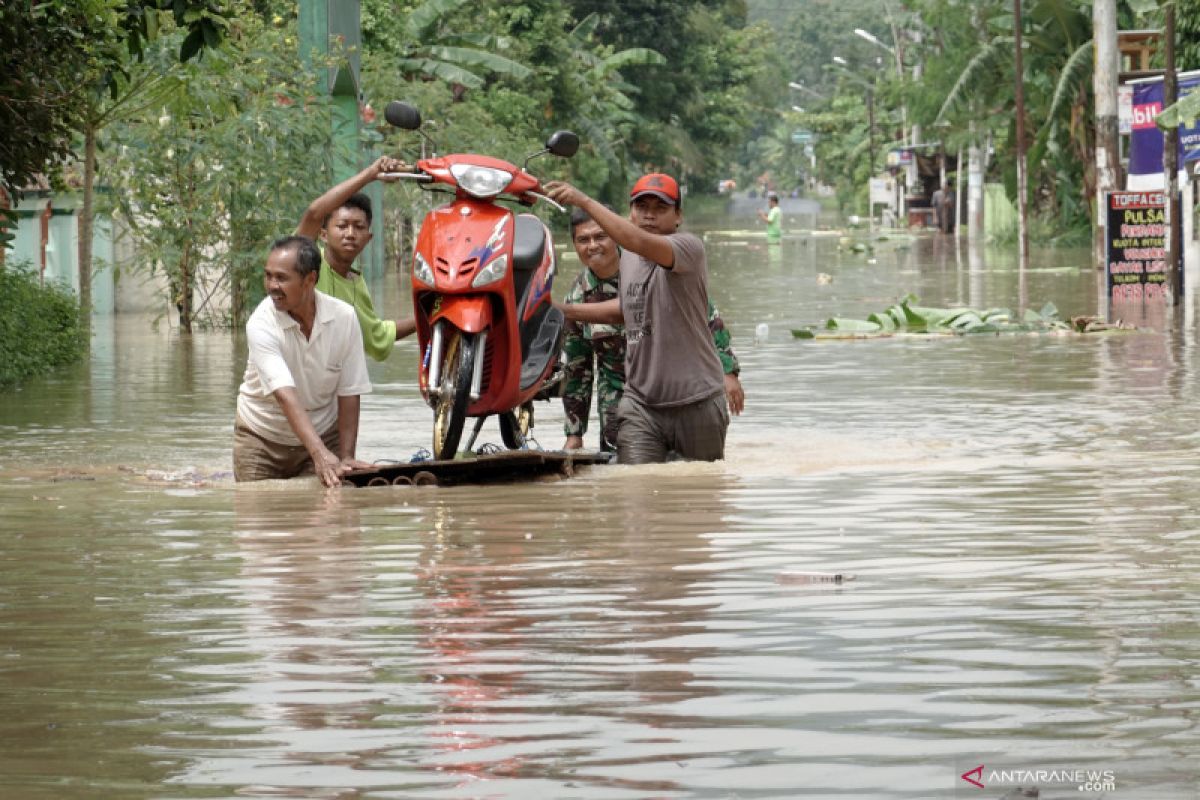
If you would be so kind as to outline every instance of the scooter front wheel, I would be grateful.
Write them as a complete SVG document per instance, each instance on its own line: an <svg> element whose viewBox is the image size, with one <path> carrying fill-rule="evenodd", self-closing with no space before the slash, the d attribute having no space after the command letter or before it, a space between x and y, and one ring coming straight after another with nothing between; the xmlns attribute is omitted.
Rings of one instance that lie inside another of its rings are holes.
<svg viewBox="0 0 1200 800"><path fill-rule="evenodd" d="M465 422L472 376L475 351L475 341L473 336L455 330L447 339L442 360L440 386L434 409L433 452L435 458L441 460L453 459L457 452Z"/></svg>

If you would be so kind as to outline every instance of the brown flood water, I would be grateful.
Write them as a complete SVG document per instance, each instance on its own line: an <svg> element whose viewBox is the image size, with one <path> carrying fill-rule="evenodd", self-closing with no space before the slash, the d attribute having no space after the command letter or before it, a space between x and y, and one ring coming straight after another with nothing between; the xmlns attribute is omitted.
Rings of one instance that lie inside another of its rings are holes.
<svg viewBox="0 0 1200 800"><path fill-rule="evenodd" d="M1097 278L1082 251L1039 251L1024 282L1004 251L974 254L935 238L881 242L873 258L837 251L835 238L792 238L770 250L755 236L725 230L709 236L713 293L732 330L747 393L747 412L732 424L725 463L595 468L567 481L496 487L322 491L312 479L236 487L229 478L232 406L245 358L241 341L218 331L183 340L136 317L99 321L92 362L0 396L0 796L18 798L531 798L1002 797L1010 788L992 770L1109 770L1094 787L1026 773L1014 779L1048 797L1192 798L1200 795L1200 433L1195 295L1188 295L1182 332L1090 337L1028 336L806 343L791 339L788 328L880 310L910 290L930 305L1014 306L1054 301L1065 315L1095 312ZM430 418L415 389L416 346L404 341L388 364L371 366L376 391L364 403L361 457L406 459L428 443ZM545 448L562 444L560 409L539 404L536 434ZM378 288L383 308L395 309L403 296L391 285ZM985 764L983 791L958 776ZM579 266L565 259L560 289ZM480 439L500 441L492 422Z"/></svg>

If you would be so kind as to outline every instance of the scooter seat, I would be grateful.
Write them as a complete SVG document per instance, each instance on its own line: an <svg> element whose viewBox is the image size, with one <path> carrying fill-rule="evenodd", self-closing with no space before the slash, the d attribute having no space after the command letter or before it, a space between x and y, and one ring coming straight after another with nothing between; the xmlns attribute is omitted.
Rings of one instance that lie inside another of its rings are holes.
<svg viewBox="0 0 1200 800"><path fill-rule="evenodd" d="M532 270L541 264L544 255L546 243L545 228L543 224L536 216L529 214L520 214L515 216L515 231L513 249L513 269L521 271Z"/></svg>

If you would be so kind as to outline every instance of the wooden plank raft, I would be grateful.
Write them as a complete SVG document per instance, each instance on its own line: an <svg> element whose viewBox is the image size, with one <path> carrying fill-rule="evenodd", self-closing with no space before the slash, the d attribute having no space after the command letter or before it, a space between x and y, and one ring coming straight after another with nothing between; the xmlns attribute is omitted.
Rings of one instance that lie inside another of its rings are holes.
<svg viewBox="0 0 1200 800"><path fill-rule="evenodd" d="M395 485L400 486L444 486L525 481L544 475L572 476L576 467L609 463L614 454L602 452L574 451L512 450L451 460L432 460L374 465L371 469L356 470L343 475L343 484L357 487Z"/></svg>

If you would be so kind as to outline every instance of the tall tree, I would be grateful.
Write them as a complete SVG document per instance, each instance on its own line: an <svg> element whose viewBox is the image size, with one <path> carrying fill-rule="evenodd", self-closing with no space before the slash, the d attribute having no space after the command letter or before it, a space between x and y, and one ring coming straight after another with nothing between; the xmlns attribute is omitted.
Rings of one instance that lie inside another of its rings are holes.
<svg viewBox="0 0 1200 800"><path fill-rule="evenodd" d="M302 66L295 46L295 29L273 27L254 16L242 16L221 46L210 50L202 63L189 62L176 70L181 90L163 95L161 105L147 105L104 128L103 138L122 146L106 148L104 162L114 190L111 196L139 251L129 268L165 277L169 300L182 330L231 324L240 294L250 286L266 240L294 227L305 203L328 186L332 153L328 149L329 100L315 89L317 76ZM146 62L132 70L131 78L138 81L143 71L154 73L171 64L183 33L176 31L148 50Z"/></svg>
<svg viewBox="0 0 1200 800"><path fill-rule="evenodd" d="M84 110L80 98L100 85L106 88L127 65L129 56L138 57L160 27L162 12L170 12L186 34L180 42L180 59L187 60L220 41L227 21L223 13L224 3L217 0L10 0L0 4L0 127L6 133L0 141L0 185L16 194L37 174L57 166L73 154L73 137L79 129Z"/></svg>
<svg viewBox="0 0 1200 800"><path fill-rule="evenodd" d="M228 23L223 3L216 0L18 0L0 5L0 52L5 60L0 75L0 129L7 133L0 147L0 189L17 196L36 174L52 170L74 155L75 136L83 134L83 197L77 247L80 306L86 328L90 322L92 262L93 198L96 158L96 131L105 122L104 96L109 95L117 107L122 93L133 88L127 79L130 64L142 58L146 44L155 39L164 17L168 12L185 35L180 38L178 59L186 61L219 44ZM12 213L0 208L0 246L7 244L3 229Z"/></svg>
<svg viewBox="0 0 1200 800"><path fill-rule="evenodd" d="M1095 193L1093 102L1091 90L1092 48L1090 13L1071 0L1033 0L1022 8L1023 69L1022 80L1029 119L1039 122L1029 136L1029 199L1045 216L1057 218L1060 228L1088 226ZM1015 118L1011 112L1015 98L1012 82L994 80L997 72L1013 73L1015 46L1013 13L1002 3L990 3L985 18L987 38L983 43L966 43L969 59L948 86L927 79L917 91L940 101L935 120L965 126L976 120L994 137L1009 197L1017 198ZM950 0L927 0L926 6L950 7ZM1063 191L1064 187L1078 187L1077 191Z"/></svg>
<svg viewBox="0 0 1200 800"><path fill-rule="evenodd" d="M618 49L645 48L659 52L666 60L660 65L646 65L622 73L637 90L634 109L647 121L632 134L631 149L640 164L711 177L725 170L747 133L776 114L769 101L786 93L786 76L771 74L768 68L773 42L767 26L749 27L747 7L743 0L651 0L615 4L601 0L570 0L569 6L577 20L596 12L601 18L596 30L600 40Z"/></svg>
<svg viewBox="0 0 1200 800"><path fill-rule="evenodd" d="M0 131L0 185L14 195L31 182L35 175L49 170L69 157L81 112L78 102L81 90L79 78L111 66L119 53L116 47L120 27L119 5L113 0L52 0L45 2L19 0L0 4Z"/></svg>

